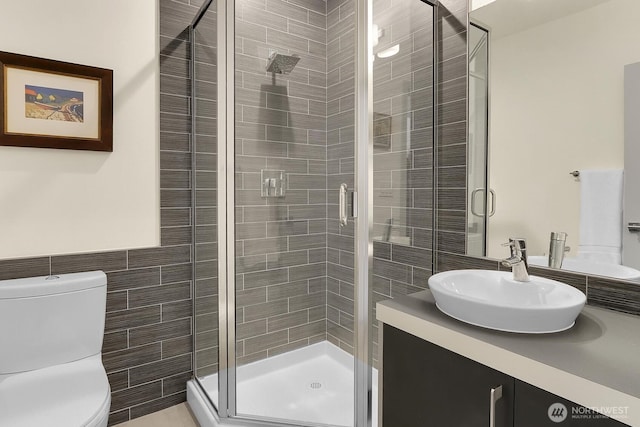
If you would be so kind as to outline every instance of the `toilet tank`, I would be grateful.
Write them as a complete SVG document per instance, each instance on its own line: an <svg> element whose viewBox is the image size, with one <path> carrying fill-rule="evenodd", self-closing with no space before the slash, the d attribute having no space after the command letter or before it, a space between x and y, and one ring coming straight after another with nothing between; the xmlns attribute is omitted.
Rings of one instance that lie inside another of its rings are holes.
<svg viewBox="0 0 640 427"><path fill-rule="evenodd" d="M106 302L106 275L101 271L89 272L0 281L0 375L28 371L79 360L101 352L104 331Z"/></svg>

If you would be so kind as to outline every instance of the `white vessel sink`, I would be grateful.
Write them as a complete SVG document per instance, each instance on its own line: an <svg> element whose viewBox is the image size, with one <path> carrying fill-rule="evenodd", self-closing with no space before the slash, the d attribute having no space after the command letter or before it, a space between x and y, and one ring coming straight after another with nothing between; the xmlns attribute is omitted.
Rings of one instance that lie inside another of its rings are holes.
<svg viewBox="0 0 640 427"><path fill-rule="evenodd" d="M579 272L588 274L604 276L627 280L640 280L640 271L626 266L610 263L606 263L598 262L586 259L576 258L564 258L561 269L563 270ZM545 256L530 256L527 258L529 265L541 266L545 267L548 266L548 258Z"/></svg>
<svg viewBox="0 0 640 427"><path fill-rule="evenodd" d="M456 270L436 274L430 277L428 283L439 309L444 313L456 319L478 326L502 331L534 334L558 332L571 328L586 302L586 296L578 289L558 281L532 276L530 282L519 282L512 280L512 272L504 272L480 270Z"/></svg>

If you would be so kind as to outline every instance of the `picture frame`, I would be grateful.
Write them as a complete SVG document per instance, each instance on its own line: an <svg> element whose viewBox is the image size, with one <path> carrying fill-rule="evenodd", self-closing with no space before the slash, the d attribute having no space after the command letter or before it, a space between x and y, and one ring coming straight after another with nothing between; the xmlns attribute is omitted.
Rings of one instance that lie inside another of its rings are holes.
<svg viewBox="0 0 640 427"><path fill-rule="evenodd" d="M0 146L32 147L113 152L113 70L70 63L0 51Z"/></svg>

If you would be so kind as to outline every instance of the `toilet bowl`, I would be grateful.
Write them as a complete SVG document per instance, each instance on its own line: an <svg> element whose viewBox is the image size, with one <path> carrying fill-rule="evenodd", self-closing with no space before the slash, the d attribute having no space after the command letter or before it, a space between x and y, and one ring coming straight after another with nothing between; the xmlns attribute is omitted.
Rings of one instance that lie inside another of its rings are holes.
<svg viewBox="0 0 640 427"><path fill-rule="evenodd" d="M104 327L106 300L106 276L101 271L46 277L0 281L0 339L3 349L0 353L0 426L23 427L106 427L111 403L109 382L101 359L101 350Z"/></svg>

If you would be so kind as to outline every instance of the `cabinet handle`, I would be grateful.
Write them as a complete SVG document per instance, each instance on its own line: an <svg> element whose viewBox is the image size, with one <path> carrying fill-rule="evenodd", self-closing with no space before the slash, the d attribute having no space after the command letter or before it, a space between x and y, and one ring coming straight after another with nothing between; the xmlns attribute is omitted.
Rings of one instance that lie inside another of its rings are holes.
<svg viewBox="0 0 640 427"><path fill-rule="evenodd" d="M495 427L495 408L497 401L501 399L502 397L502 386L497 386L499 387L493 388L491 389L490 412L490 427Z"/></svg>

